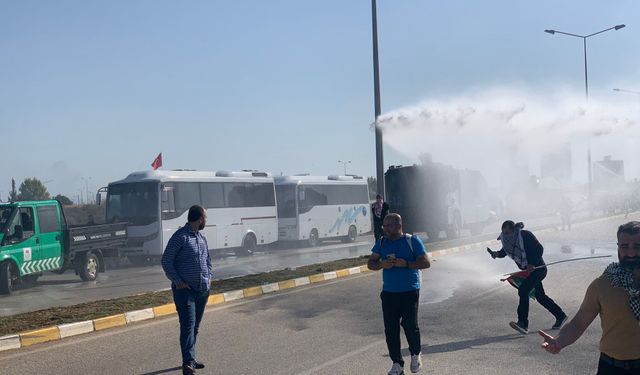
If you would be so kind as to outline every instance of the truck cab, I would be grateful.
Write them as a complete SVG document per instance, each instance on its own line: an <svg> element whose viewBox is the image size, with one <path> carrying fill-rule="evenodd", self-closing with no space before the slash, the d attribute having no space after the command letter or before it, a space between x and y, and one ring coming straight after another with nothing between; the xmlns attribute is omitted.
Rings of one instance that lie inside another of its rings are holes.
<svg viewBox="0 0 640 375"><path fill-rule="evenodd" d="M34 283L41 274L46 271L62 272L67 268L72 268L85 281L95 280L99 271L104 271L103 256L117 255L118 248L126 242L126 224L101 225L71 228L67 226L62 207L57 200L46 200L44 201L24 201L5 204L0 204L0 294L9 294L17 285Z"/></svg>

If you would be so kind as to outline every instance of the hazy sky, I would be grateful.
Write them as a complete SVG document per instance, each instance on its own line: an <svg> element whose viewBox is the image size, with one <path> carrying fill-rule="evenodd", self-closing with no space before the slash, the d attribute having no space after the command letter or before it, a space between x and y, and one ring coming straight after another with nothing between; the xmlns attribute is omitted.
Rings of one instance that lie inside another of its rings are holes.
<svg viewBox="0 0 640 375"><path fill-rule="evenodd" d="M373 116L370 0L315 1L293 0L255 1L63 1L0 0L0 133L3 157L0 166L0 197L6 198L12 176L19 181L32 175L47 182L50 192L76 196L87 182L91 191L136 170L148 169L158 152L163 152L165 169L184 168L207 170L264 169L272 172L325 174L342 172L337 160L351 160L348 173L375 175L374 136L370 128ZM378 0L382 102L383 112L428 100L491 87L517 87L543 94L561 89L583 90L582 40L542 32L549 28L585 35L624 22L627 28L608 32L588 40L591 96L597 98L628 100L630 95L611 91L614 86L640 91L635 83L640 82L640 27L634 23L640 13L639 1L525 1L501 0L472 1ZM386 165L413 162L387 146Z"/></svg>

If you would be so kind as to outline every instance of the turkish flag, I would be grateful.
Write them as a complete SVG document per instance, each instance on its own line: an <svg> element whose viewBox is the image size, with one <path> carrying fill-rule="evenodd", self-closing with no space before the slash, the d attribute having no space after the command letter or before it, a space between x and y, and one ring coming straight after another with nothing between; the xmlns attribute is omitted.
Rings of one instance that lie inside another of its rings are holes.
<svg viewBox="0 0 640 375"><path fill-rule="evenodd" d="M162 166L162 152L161 154L160 152L151 165L153 169L153 170L157 170L158 168Z"/></svg>

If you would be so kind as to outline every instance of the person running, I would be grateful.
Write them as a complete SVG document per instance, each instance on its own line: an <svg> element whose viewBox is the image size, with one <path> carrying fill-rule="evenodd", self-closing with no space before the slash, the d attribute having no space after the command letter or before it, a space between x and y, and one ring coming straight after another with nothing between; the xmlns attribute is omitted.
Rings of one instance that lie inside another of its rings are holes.
<svg viewBox="0 0 640 375"><path fill-rule="evenodd" d="M611 263L600 276L589 285L580 309L569 323L564 326L556 337L541 330L538 332L544 339L542 347L551 353L556 354L579 339L596 317L600 315L602 334L600 341L600 356L597 375L625 375L640 374L640 222L632 221L620 226L617 231L618 263Z"/></svg>
<svg viewBox="0 0 640 375"><path fill-rule="evenodd" d="M543 259L543 247L533 233L523 229L525 224L508 220L501 225L501 234L498 238L502 243L502 250L493 252L490 248L486 249L493 258L503 258L507 256L512 259L521 270L526 270L529 274L518 287L519 301L517 312L518 320L510 322L511 327L522 334L527 334L529 322L528 318L529 310L529 300L531 291L535 289L535 299L557 319L551 329L559 329L567 321L567 316L559 306L545 293L542 283L548 272Z"/></svg>
<svg viewBox="0 0 640 375"><path fill-rule="evenodd" d="M390 357L393 363L388 375L404 375L404 361L401 353L400 326L404 328L411 356L411 372L416 373L422 368L421 349L421 342L418 318L419 295L421 284L421 269L430 268L430 262L427 256L425 246L418 237L403 233L402 226L402 219L400 215L393 213L386 216L383 223L384 235L374 246L368 262L368 268L375 271L383 269L383 286L380 296L382 303L383 317L386 341Z"/></svg>

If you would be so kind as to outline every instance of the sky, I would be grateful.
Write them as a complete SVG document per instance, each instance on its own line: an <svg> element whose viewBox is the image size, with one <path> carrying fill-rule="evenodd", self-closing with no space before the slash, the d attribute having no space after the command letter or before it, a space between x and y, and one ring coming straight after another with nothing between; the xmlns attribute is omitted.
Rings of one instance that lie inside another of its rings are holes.
<svg viewBox="0 0 640 375"><path fill-rule="evenodd" d="M3 155L0 165L0 199L6 199L12 178L39 177L52 193L75 197L88 189L91 197L100 188L135 171L148 169L155 156L162 151L165 169L232 170L257 169L279 174L309 173L321 175L342 173L338 160L349 161L347 173L375 176L373 85L370 0L180 1L159 0L59 1L0 0L0 140ZM640 106L640 97L611 90L616 87L640 91L640 24L634 23L640 13L640 1L524 1L502 0L470 1L378 0L381 97L383 114L430 100L451 99L468 92L478 93L499 88L515 88L544 98L565 90L580 93L585 88L581 39L544 33L545 28L586 35L624 22L628 27L589 38L588 51L590 98ZM398 141L385 147L385 165L416 163ZM617 151L595 145L594 160Z"/></svg>

